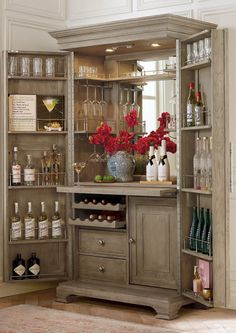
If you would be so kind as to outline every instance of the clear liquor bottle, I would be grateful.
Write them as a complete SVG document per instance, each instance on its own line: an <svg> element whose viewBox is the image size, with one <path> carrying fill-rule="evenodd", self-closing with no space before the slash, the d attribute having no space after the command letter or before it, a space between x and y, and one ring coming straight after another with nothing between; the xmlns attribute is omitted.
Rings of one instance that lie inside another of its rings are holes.
<svg viewBox="0 0 236 333"><path fill-rule="evenodd" d="M206 188L207 190L212 191L212 153L213 139L211 136L209 139L209 147L206 159Z"/></svg>
<svg viewBox="0 0 236 333"><path fill-rule="evenodd" d="M146 180L149 181L153 181L157 180L158 176L158 171L157 163L154 151L154 146L151 145L149 148L149 156L146 168Z"/></svg>
<svg viewBox="0 0 236 333"><path fill-rule="evenodd" d="M31 155L27 155L27 163L24 169L24 184L28 186L31 186L35 184L35 169L33 164L32 161Z"/></svg>
<svg viewBox="0 0 236 333"><path fill-rule="evenodd" d="M201 187L200 186L200 176L201 172L200 165L201 147L201 139L198 137L197 136L195 143L195 153L193 159L193 169L194 185L194 189L198 189L198 191Z"/></svg>
<svg viewBox="0 0 236 333"><path fill-rule="evenodd" d="M11 169L11 185L13 186L17 186L21 185L21 166L18 160L18 149L17 147L13 147L13 159Z"/></svg>
<svg viewBox="0 0 236 333"><path fill-rule="evenodd" d="M46 150L45 152L44 150L43 155L41 161L42 179L42 185L50 185L50 178L51 162L51 158Z"/></svg>
<svg viewBox="0 0 236 333"><path fill-rule="evenodd" d="M62 157L60 153L58 153L57 149L57 145L55 144L53 144L52 150L51 161L51 165L52 183L54 185L60 185L61 181L60 173L61 171L61 163Z"/></svg>
<svg viewBox="0 0 236 333"><path fill-rule="evenodd" d="M36 239L36 223L35 218L32 213L32 203L30 202L28 202L28 211L24 218L24 223L25 235L25 239L27 240Z"/></svg>
<svg viewBox="0 0 236 333"><path fill-rule="evenodd" d="M59 210L59 203L60 202L56 201L54 203L54 213L52 217L52 238L55 239L60 239L64 237L65 229L64 231L65 227L64 222L62 218L61 217Z"/></svg>
<svg viewBox="0 0 236 333"><path fill-rule="evenodd" d="M158 167L158 180L161 181L168 181L170 177L170 168L168 159L166 151L166 140L162 140L161 142L160 153L160 157Z"/></svg>
<svg viewBox="0 0 236 333"><path fill-rule="evenodd" d="M47 215L45 211L45 202L42 202L40 203L41 207L41 211L40 215L38 219L38 239L46 239L50 238L49 236L50 228L49 221Z"/></svg>
<svg viewBox="0 0 236 333"><path fill-rule="evenodd" d="M19 214L19 207L18 202L15 202L14 205L14 213L11 218L11 239L12 241L21 240L23 239L23 224Z"/></svg>
<svg viewBox="0 0 236 333"><path fill-rule="evenodd" d="M201 150L200 159L200 188L201 190L205 190L207 189L206 184L207 165L208 145L208 139L205 137L203 137L202 140Z"/></svg>

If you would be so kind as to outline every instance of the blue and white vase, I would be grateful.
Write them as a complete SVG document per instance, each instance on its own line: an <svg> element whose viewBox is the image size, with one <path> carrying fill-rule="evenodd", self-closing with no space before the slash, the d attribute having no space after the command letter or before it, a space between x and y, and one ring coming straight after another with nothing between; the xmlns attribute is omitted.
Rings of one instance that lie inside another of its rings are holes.
<svg viewBox="0 0 236 333"><path fill-rule="evenodd" d="M128 182L133 181L133 177L135 166L135 161L132 155L124 151L118 151L110 157L108 158L107 167L109 174L110 174L115 177L118 182Z"/></svg>

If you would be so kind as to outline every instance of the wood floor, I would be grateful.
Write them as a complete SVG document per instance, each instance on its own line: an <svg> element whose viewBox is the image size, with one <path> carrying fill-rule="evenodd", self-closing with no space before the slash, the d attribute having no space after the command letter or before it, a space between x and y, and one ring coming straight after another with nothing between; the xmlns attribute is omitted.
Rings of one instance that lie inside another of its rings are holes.
<svg viewBox="0 0 236 333"><path fill-rule="evenodd" d="M56 309L63 310L96 316L105 317L113 319L150 325L160 327L171 328L186 333L199 332L204 333L208 332L213 333L236 333L236 311L221 309L209 309L211 310L198 309L191 306L186 307L181 310L178 318L172 321L159 320L155 318L155 312L151 309L144 307L135 306L124 304L94 300L84 298L80 298L77 302L66 304L55 302L55 288L49 288L51 289L13 296L0 298L0 308L8 307L19 304L33 304Z"/></svg>

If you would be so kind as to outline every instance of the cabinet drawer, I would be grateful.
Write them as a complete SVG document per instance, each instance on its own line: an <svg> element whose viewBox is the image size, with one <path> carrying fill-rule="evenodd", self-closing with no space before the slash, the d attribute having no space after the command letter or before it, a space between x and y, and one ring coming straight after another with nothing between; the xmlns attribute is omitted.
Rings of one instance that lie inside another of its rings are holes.
<svg viewBox="0 0 236 333"><path fill-rule="evenodd" d="M81 252L95 254L103 254L111 256L117 256L126 257L126 252L127 244L126 233L122 232L103 231L93 230L89 230L81 229L79 232L79 251Z"/></svg>
<svg viewBox="0 0 236 333"><path fill-rule="evenodd" d="M109 282L113 283L124 284L126 283L126 260L98 257L94 256L80 255L79 258L79 278L89 280L97 280Z"/></svg>

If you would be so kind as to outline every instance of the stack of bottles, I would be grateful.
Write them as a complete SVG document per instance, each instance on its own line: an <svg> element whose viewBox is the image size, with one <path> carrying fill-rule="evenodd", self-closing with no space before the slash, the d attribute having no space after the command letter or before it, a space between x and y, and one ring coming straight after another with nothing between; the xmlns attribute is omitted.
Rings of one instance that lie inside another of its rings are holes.
<svg viewBox="0 0 236 333"><path fill-rule="evenodd" d="M209 208L205 209L201 207L200 209L200 213L198 216L198 212L197 207L193 207L193 212L192 221L189 233L188 241L189 249L198 252L211 256L212 256L212 215Z"/></svg>
<svg viewBox="0 0 236 333"><path fill-rule="evenodd" d="M193 173L194 185L194 189L201 190L206 190L211 191L212 189L212 137L201 137L203 138L198 137L196 138L195 147L195 153L193 157Z"/></svg>
<svg viewBox="0 0 236 333"><path fill-rule="evenodd" d="M63 173L61 171L62 159L62 155L57 150L57 145L53 143L52 151L43 151L41 159L41 172L37 172L32 159L32 156L29 154L26 155L26 163L23 169L18 159L18 147L13 147L13 159L11 167L11 173L10 184L13 186L17 186L24 185L28 186L39 185L58 185L63 183L62 178ZM38 177L36 180L36 175Z"/></svg>
<svg viewBox="0 0 236 333"><path fill-rule="evenodd" d="M27 261L27 263L22 257L20 253L18 253L12 263L12 279L17 280L21 280L26 278L33 279L39 278L40 272L40 259L36 257L36 252L32 252L31 256Z"/></svg>
<svg viewBox="0 0 236 333"><path fill-rule="evenodd" d="M58 201L55 201L54 206L54 212L50 220L45 211L45 203L43 202L40 203L41 208L41 212L37 220L32 212L32 203L30 202L27 203L28 208L27 212L23 218L19 215L19 207L18 202L14 202L14 213L11 218L10 237L11 241L28 240L33 240L37 239L41 240L48 239L60 239L64 238L65 230L64 222L60 215L59 210L59 205Z"/></svg>

